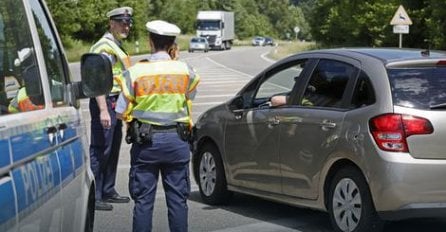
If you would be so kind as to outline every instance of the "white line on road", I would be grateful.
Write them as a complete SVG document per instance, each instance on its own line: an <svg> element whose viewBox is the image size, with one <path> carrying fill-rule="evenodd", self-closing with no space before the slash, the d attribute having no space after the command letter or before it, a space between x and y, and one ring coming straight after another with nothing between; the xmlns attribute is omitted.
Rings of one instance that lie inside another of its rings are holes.
<svg viewBox="0 0 446 232"><path fill-rule="evenodd" d="M252 78L252 76L248 74L242 72L228 67L211 59L208 57L206 57L206 59L215 64L228 70L230 70L234 72L249 78Z"/></svg>

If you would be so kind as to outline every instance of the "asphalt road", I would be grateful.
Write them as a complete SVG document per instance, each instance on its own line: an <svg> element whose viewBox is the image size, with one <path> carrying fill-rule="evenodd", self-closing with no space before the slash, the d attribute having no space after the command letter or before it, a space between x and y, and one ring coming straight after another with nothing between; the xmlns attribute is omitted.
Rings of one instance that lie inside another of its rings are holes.
<svg viewBox="0 0 446 232"><path fill-rule="evenodd" d="M307 209L292 207L240 194L235 194L232 201L229 205L216 207L207 205L202 202L199 195L198 187L192 178L192 190L189 200L189 230L194 232L199 231L228 232L250 231L263 232L320 232L331 231L328 215L326 213ZM212 51L208 53L181 53L181 59L192 65L201 76L202 80L198 88L198 93L193 105L193 114L194 120L206 110L215 105L229 99L245 84L254 76L273 63L264 58L264 54L275 48L265 47L248 47L240 48L236 47L229 51ZM126 204L115 204L112 212L96 211L95 232L120 232L131 231L133 202ZM412 232L419 231L446 231L446 219L426 219L424 220L410 220L387 223L385 227L385 232L396 231ZM167 212L163 190L161 185L159 185L153 219L153 232L168 231ZM123 142L121 148L121 153L118 170L117 189L122 195L128 195L128 188L129 152L130 146ZM87 128L89 124L88 101L83 99L82 103L83 113ZM71 65L75 80L79 77L79 65L75 63ZM145 57L143 56L133 58L137 60Z"/></svg>

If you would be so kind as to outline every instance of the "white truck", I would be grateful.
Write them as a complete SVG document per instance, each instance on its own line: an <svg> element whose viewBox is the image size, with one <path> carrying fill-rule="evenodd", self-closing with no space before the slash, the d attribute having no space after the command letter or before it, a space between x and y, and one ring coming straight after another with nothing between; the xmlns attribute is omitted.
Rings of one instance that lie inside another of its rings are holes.
<svg viewBox="0 0 446 232"><path fill-rule="evenodd" d="M208 39L209 45L211 49L219 49L223 50L230 49L232 45L234 38L234 13L225 11L199 11L197 15L197 28L196 35L199 37L204 37Z"/></svg>

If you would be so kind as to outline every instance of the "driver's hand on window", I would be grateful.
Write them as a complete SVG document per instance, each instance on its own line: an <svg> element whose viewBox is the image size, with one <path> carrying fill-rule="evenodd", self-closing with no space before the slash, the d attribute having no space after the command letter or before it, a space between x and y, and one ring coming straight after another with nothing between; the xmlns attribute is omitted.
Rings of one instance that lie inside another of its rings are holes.
<svg viewBox="0 0 446 232"><path fill-rule="evenodd" d="M278 106L285 105L287 102L287 96L285 95L277 95L272 97L271 98L271 106L275 107Z"/></svg>

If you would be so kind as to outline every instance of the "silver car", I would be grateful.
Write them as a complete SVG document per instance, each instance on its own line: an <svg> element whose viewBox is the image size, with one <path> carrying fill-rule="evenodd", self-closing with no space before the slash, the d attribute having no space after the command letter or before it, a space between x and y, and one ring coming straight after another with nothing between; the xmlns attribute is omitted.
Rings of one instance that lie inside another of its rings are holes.
<svg viewBox="0 0 446 232"><path fill-rule="evenodd" d="M209 45L208 41L206 38L202 37L192 37L189 44L189 48L188 50L189 52L200 51L208 52L210 48Z"/></svg>
<svg viewBox="0 0 446 232"><path fill-rule="evenodd" d="M319 50L302 53L281 60L262 72L245 86L234 98L203 113L194 127L193 170L203 201L209 204L229 203L232 192L238 192L292 205L328 211L333 228L337 231L378 231L382 229L384 220L394 220L418 217L444 217L446 213L446 145L446 55L440 52L397 49L366 49L345 49ZM286 105L272 106L270 99L277 95L287 97Z"/></svg>

